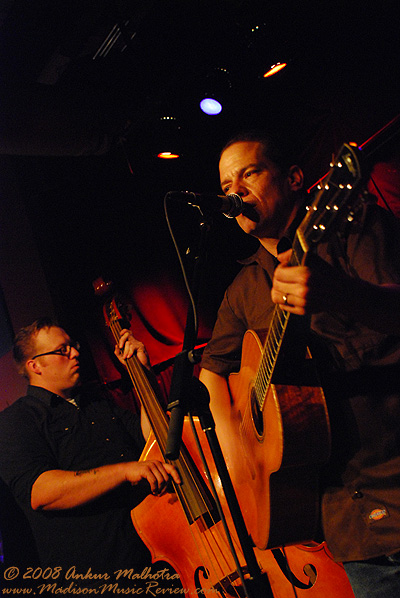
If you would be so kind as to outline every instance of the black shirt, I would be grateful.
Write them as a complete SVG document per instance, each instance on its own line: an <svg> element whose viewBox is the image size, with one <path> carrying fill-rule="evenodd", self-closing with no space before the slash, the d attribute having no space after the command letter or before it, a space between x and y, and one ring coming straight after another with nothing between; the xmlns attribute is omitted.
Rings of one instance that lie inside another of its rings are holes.
<svg viewBox="0 0 400 598"><path fill-rule="evenodd" d="M131 518L131 509L146 495L147 489L139 485L134 487L127 483L122 485L105 495L83 506L65 510L32 510L31 505L31 489L36 479L43 473L50 470L83 470L124 461L137 461L144 445L139 416L121 409L101 394L77 396L76 405L42 388L29 386L27 396L21 398L0 414L0 475L11 490L30 524L42 566L76 567L85 571L89 568L100 573L126 567L142 567L150 562L149 552L135 531Z"/></svg>

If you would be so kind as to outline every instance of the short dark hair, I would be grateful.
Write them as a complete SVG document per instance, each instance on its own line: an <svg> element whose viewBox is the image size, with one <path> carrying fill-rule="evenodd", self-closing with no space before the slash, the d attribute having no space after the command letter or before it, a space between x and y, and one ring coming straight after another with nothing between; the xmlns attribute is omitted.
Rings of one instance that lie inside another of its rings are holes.
<svg viewBox="0 0 400 598"><path fill-rule="evenodd" d="M298 163L298 159L294 145L289 142L283 134L279 135L271 130L257 129L251 129L239 132L232 136L224 146L220 153L220 157L227 148L236 143L243 142L257 142L261 144L263 148L264 156L270 160L280 168L284 173L293 165Z"/></svg>
<svg viewBox="0 0 400 598"><path fill-rule="evenodd" d="M53 318L47 317L43 317L36 320L30 325L19 330L14 339L13 346L13 356L18 368L18 372L25 377L28 378L27 372L25 366L27 360L32 356L35 351L36 337L40 330L45 328L58 327L58 323Z"/></svg>

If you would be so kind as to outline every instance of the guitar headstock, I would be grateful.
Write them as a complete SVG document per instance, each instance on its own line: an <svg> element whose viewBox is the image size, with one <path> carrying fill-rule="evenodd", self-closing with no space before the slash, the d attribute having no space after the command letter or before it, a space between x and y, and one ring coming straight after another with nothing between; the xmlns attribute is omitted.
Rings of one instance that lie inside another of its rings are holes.
<svg viewBox="0 0 400 598"><path fill-rule="evenodd" d="M307 214L297 230L297 237L304 253L330 233L334 224L346 218L350 221L354 218L354 214L361 202L358 191L362 180L361 163L361 151L356 144L351 143L343 145L331 166L330 170L326 176L317 186L317 192L311 204L307 208Z"/></svg>

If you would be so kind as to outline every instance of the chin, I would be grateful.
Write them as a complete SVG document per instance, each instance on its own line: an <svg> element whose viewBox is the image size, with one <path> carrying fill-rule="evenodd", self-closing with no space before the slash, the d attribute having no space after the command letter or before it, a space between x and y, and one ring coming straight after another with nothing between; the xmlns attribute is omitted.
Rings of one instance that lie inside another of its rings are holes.
<svg viewBox="0 0 400 598"><path fill-rule="evenodd" d="M237 221L239 226L243 231L244 233L255 236L257 232L257 223L253 221L246 218L240 220L238 219Z"/></svg>
<svg viewBox="0 0 400 598"><path fill-rule="evenodd" d="M249 225L241 227L244 232L245 233L257 239L259 239L263 237L262 231L255 226L253 222L253 226Z"/></svg>
<svg viewBox="0 0 400 598"><path fill-rule="evenodd" d="M71 388L73 388L79 385L80 383L80 377L79 373L77 373L76 377L74 376L71 382Z"/></svg>

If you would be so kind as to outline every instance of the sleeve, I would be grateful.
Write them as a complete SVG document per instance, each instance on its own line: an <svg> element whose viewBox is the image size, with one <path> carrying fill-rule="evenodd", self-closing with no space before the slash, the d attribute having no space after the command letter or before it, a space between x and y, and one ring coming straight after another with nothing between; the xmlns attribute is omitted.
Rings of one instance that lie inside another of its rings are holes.
<svg viewBox="0 0 400 598"><path fill-rule="evenodd" d="M57 469L58 465L50 447L40 429L40 421L30 409L21 409L18 401L0 414L0 475L22 507L30 507L31 490L34 483L39 476L46 471Z"/></svg>
<svg viewBox="0 0 400 598"><path fill-rule="evenodd" d="M218 312L217 319L211 339L204 352L201 364L203 368L224 376L240 370L243 336L247 330L251 329L258 333L267 329L274 307L270 294L270 278L262 266L257 263L252 263L244 266L226 292Z"/></svg>
<svg viewBox="0 0 400 598"><path fill-rule="evenodd" d="M349 235L349 242L348 246L350 266L357 277L375 284L400 283L400 220L394 217L391 213L375 204L367 204L364 210L360 234Z"/></svg>
<svg viewBox="0 0 400 598"><path fill-rule="evenodd" d="M374 204L367 204L364 208L358 221L350 225L349 234L344 238L337 237L327 246L323 245L318 248L319 255L335 267L341 269L348 275L377 285L390 284L400 284L400 221L387 211ZM365 366L375 366L388 365L398 362L400 351L400 341L398 337L380 333L346 316L346 314L322 312L312 316L312 329L325 343L340 369L352 370Z"/></svg>
<svg viewBox="0 0 400 598"><path fill-rule="evenodd" d="M229 375L233 371L237 371L240 369L241 353L241 346L246 327L242 321L237 316L230 305L229 294L230 288L225 293L225 295L218 312L216 323L213 330L212 336L203 353L201 364L202 368L207 369L215 373L225 376Z"/></svg>

